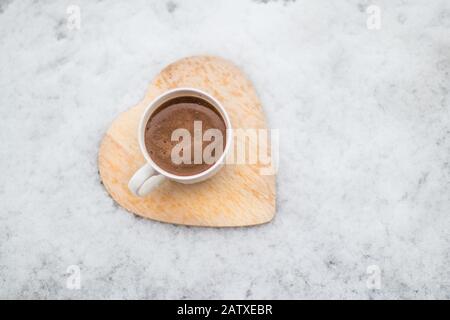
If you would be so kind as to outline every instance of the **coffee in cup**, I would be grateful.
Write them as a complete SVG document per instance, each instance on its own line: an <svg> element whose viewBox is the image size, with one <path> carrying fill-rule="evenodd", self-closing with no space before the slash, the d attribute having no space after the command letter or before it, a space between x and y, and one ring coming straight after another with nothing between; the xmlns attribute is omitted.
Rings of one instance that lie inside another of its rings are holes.
<svg viewBox="0 0 450 320"><path fill-rule="evenodd" d="M221 168L230 149L233 135L229 116L221 103L209 94L198 89L190 88L177 88L168 91L155 98L146 108L141 118L138 131L138 139L140 150L146 161L144 165L134 173L128 184L130 191L137 196L144 196L148 194L161 182L166 179L185 184L191 184L203 181L213 176Z"/></svg>
<svg viewBox="0 0 450 320"><path fill-rule="evenodd" d="M210 168L223 152L223 147L226 142L226 128L225 121L217 110L207 101L197 97L191 97L178 97L165 102L152 114L145 127L145 146L152 160L162 169L175 175L184 176L191 176L202 172ZM213 142L203 139L203 134L209 130L217 130L214 139L222 139L222 141L212 141L218 143L219 147L212 150L212 161L205 158L210 155L204 155L206 147ZM182 141L185 147L176 149L182 138L186 141ZM179 138L176 134L177 130L187 134ZM197 142L195 138L200 138Z"/></svg>

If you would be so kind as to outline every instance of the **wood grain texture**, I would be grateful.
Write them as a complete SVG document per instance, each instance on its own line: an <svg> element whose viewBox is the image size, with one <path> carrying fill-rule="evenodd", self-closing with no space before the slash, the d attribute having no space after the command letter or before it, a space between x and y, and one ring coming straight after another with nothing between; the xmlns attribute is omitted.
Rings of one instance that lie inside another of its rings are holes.
<svg viewBox="0 0 450 320"><path fill-rule="evenodd" d="M251 83L235 65L221 58L206 56L197 56L182 59L166 67L152 82L143 100L136 106L118 116L106 133L100 147L98 161L100 176L107 191L118 204L131 212L144 217L164 222L188 225L218 227L245 226L261 224L270 221L275 213L275 176L260 175L261 164L231 165L227 164L213 177L201 183L186 185L166 180L145 198L134 197L129 191L127 185L130 178L145 162L138 145L137 129L140 118L145 108L155 97L169 89L180 87L192 87L201 89L217 98L227 110L234 128L266 128L266 121L259 100Z"/></svg>

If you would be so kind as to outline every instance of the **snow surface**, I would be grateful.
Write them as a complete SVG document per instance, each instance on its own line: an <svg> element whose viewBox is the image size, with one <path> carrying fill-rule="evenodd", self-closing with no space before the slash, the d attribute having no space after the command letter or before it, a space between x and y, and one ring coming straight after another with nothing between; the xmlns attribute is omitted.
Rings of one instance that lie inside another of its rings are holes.
<svg viewBox="0 0 450 320"><path fill-rule="evenodd" d="M347 298L450 298L450 1L384 1L306 1L180 1L38 1L0 0L0 298ZM261 98L271 127L280 129L281 147L276 219L269 224L254 228L210 229L175 226L138 218L115 205L100 183L96 161L100 139L113 119L142 98L150 80L167 64L183 56L212 53L232 60L250 76ZM368 30L366 8L373 3L381 7L381 30ZM80 6L81 29L68 29L68 5ZM81 268L81 288L66 287L71 264ZM381 271L380 290L367 286L371 264Z"/></svg>

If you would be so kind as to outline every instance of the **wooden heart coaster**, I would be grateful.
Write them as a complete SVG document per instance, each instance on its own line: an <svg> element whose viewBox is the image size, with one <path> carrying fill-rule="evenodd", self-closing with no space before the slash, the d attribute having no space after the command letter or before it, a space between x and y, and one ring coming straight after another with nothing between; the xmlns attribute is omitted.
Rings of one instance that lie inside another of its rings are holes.
<svg viewBox="0 0 450 320"><path fill-rule="evenodd" d="M145 162L138 145L137 134L138 123L145 108L155 97L169 89L180 87L191 87L200 89L212 95L222 103L229 115L234 128L266 128L266 121L259 100L251 83L237 67L224 59L208 56L196 56L182 59L166 67L152 82L143 100L136 106L118 116L106 133L101 144L98 158L99 172L105 188L115 201L127 210L143 217L169 223L198 226L223 227L256 225L270 221L275 213L275 175L260 175L261 164L245 164L233 165L227 164L213 177L201 183L186 185L166 180L145 198L136 197L130 193L127 186L129 179Z"/></svg>

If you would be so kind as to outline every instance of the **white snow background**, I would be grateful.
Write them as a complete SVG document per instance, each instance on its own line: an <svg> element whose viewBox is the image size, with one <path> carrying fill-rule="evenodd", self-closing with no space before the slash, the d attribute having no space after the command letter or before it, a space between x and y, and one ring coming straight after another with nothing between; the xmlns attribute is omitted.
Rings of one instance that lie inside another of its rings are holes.
<svg viewBox="0 0 450 320"><path fill-rule="evenodd" d="M38 1L0 0L0 298L78 299L97 298L263 298L391 298L450 298L450 2L445 0L427 1L307 0L285 1L141 1ZM97 170L97 152L102 136L114 118L142 98L149 82L165 65L185 56L211 53L231 60L244 70L258 90L271 127L281 129L281 160L277 183L277 216L270 224L252 228L210 229L175 226L138 218L117 206L102 187ZM381 8L381 30L368 30L366 8L373 3ZM66 286L68 266L77 264L81 271L81 290L72 290ZM381 271L381 289L367 288L367 268L375 264ZM81 29L67 28L67 6L80 6Z"/></svg>

